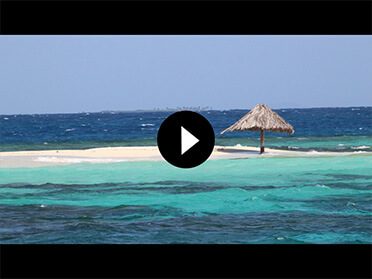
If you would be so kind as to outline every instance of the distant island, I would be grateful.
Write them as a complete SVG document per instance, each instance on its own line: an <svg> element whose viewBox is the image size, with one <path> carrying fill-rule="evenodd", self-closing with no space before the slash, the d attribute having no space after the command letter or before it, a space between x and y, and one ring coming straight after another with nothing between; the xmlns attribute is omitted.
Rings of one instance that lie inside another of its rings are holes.
<svg viewBox="0 0 372 279"><path fill-rule="evenodd" d="M180 107L172 108L167 107L164 109L159 108L149 109L139 109L131 111L133 112L154 112L154 111L158 112L165 111L163 112L172 111L190 110L192 111L201 111L212 110L213 108L209 106L203 107L197 106L199 107L192 107L182 106L184 107ZM126 110L103 110L105 111L100 111L100 113L112 113L129 112Z"/></svg>

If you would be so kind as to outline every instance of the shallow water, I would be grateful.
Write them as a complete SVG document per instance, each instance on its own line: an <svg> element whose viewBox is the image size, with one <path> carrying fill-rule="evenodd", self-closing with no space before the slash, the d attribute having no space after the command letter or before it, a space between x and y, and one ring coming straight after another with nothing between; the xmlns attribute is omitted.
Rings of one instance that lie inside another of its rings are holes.
<svg viewBox="0 0 372 279"><path fill-rule="evenodd" d="M362 154L353 156L277 158L255 158L232 160L227 159L208 161L197 168L185 170L176 168L164 162L125 162L106 164L79 164L34 168L13 168L0 170L1 185L0 236L1 243L372 243L372 156Z"/></svg>

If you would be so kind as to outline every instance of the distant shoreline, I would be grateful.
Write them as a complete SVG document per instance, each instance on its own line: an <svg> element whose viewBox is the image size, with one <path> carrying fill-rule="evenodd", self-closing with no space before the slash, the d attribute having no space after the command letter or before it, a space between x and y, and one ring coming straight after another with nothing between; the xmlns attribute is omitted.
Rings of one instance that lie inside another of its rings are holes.
<svg viewBox="0 0 372 279"><path fill-rule="evenodd" d="M0 116L24 115L42 115L65 114L103 114L108 113L106 114L126 113L161 112L176 112L182 110L190 110L198 112L217 111L248 111L252 108L242 108L220 109L206 109L200 108L202 109L192 108L188 108L186 107L178 109L177 108L161 109L146 109L124 110L114 110L92 111L70 112L62 112L40 113L16 113L8 114L0 113ZM311 107L301 108L297 107L291 108L273 108L274 111L283 110L295 110L299 109L303 110L310 109L334 109L341 108L345 109L350 108L372 108L372 106L360 106L338 107L330 107L324 106L326 107Z"/></svg>

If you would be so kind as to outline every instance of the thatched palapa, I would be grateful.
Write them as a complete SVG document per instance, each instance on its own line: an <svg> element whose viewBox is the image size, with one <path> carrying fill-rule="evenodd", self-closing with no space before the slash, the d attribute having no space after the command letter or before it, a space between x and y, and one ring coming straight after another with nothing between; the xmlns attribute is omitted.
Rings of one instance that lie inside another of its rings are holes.
<svg viewBox="0 0 372 279"><path fill-rule="evenodd" d="M241 118L241 119L231 126L220 133L222 134L228 131L242 131L246 130L253 131L261 131L261 155L264 151L264 131L277 132L283 132L293 134L294 132L293 126L287 122L275 112L270 109L269 107L264 104L258 104L248 113Z"/></svg>

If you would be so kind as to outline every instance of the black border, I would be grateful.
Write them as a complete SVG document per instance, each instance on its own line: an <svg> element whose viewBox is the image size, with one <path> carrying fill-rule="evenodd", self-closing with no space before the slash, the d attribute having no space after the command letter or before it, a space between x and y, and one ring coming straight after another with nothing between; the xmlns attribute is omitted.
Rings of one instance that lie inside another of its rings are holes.
<svg viewBox="0 0 372 279"><path fill-rule="evenodd" d="M321 34L372 34L371 8L372 1L226 1L89 1L16 1L2 0L1 5L1 33L6 34L77 34L81 35L88 34L188 34L199 35L222 34L300 34L304 35Z"/></svg>
<svg viewBox="0 0 372 279"><path fill-rule="evenodd" d="M1 278L371 278L372 245L281 245L186 245L1 245Z"/></svg>

